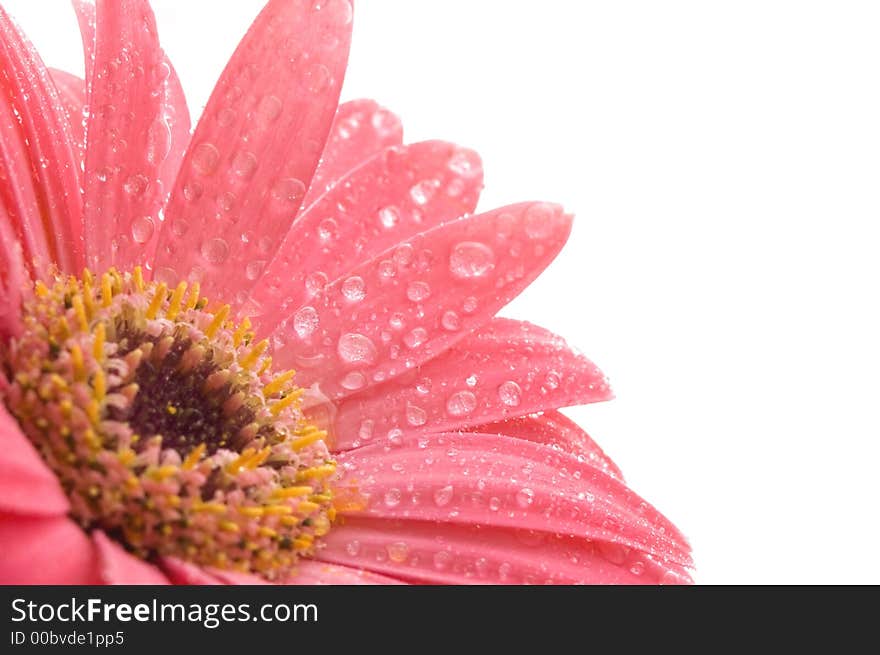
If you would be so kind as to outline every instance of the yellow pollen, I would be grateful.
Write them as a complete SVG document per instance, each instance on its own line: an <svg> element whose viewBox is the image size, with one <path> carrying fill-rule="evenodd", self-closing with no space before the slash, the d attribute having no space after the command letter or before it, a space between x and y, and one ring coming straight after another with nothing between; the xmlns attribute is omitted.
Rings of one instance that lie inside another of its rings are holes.
<svg viewBox="0 0 880 655"><path fill-rule="evenodd" d="M141 266L136 266L133 270L132 275L137 291L142 293L144 290L144 281Z"/></svg>
<svg viewBox="0 0 880 655"><path fill-rule="evenodd" d="M250 319L248 317L244 317L239 325L233 334L233 343L235 347L240 346L243 340L244 340L251 325Z"/></svg>
<svg viewBox="0 0 880 655"><path fill-rule="evenodd" d="M301 388L295 391L288 394L288 395L274 403L270 407L270 412L277 417L283 410L297 402L301 396L303 391Z"/></svg>
<svg viewBox="0 0 880 655"><path fill-rule="evenodd" d="M222 530L227 532L236 533L240 532L240 527L235 523L231 521L218 521L218 527Z"/></svg>
<svg viewBox="0 0 880 655"><path fill-rule="evenodd" d="M327 432L324 430L315 430L310 433L295 440L291 443L291 447L296 451L302 450L318 441L322 440L327 436Z"/></svg>
<svg viewBox="0 0 880 655"><path fill-rule="evenodd" d="M309 514L315 511L321 507L319 504L310 501L304 500L298 504L297 509L301 514Z"/></svg>
<svg viewBox="0 0 880 655"><path fill-rule="evenodd" d="M335 464L327 464L321 466L306 468L298 471L296 477L298 482L299 481L324 478L332 476L336 470Z"/></svg>
<svg viewBox="0 0 880 655"><path fill-rule="evenodd" d="M200 289L200 285L198 282L194 282L191 287L189 295L185 304L186 309L191 310L195 308L198 303L199 299Z"/></svg>
<svg viewBox="0 0 880 655"><path fill-rule="evenodd" d="M280 488L273 491L272 497L277 498L287 498L303 496L308 496L315 490L310 486L291 486L293 487Z"/></svg>
<svg viewBox="0 0 880 655"><path fill-rule="evenodd" d="M74 378L76 380L81 380L85 378L85 368L83 354L82 350L78 344L74 344L72 347L70 352Z"/></svg>
<svg viewBox="0 0 880 655"><path fill-rule="evenodd" d="M106 378L102 369L97 369L93 377L93 386L95 398L100 402L102 402L106 395Z"/></svg>

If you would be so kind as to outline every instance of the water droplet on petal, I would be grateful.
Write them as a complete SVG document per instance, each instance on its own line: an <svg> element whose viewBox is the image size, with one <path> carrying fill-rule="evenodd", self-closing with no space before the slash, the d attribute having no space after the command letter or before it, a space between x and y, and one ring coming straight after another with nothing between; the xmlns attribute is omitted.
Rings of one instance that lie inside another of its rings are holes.
<svg viewBox="0 0 880 655"><path fill-rule="evenodd" d="M340 337L337 346L337 352L342 362L352 366L361 366L373 364L376 361L378 354L376 347L369 337L358 333L346 333Z"/></svg>
<svg viewBox="0 0 880 655"><path fill-rule="evenodd" d="M526 211L525 218L525 229L527 236L533 239L541 239L549 237L554 227L557 223L555 217L557 213L557 209L554 205L547 203L535 203Z"/></svg>
<svg viewBox="0 0 880 655"><path fill-rule="evenodd" d="M346 551L350 556L355 557L360 553L361 549L361 543L357 540L350 540L346 545Z"/></svg>
<svg viewBox="0 0 880 655"><path fill-rule="evenodd" d="M207 240L202 243L200 251L203 258L209 263L217 265L221 264L227 259L229 252L228 245L224 239L216 237Z"/></svg>
<svg viewBox="0 0 880 655"><path fill-rule="evenodd" d="M449 264L450 271L455 278L466 279L482 277L494 269L495 263L495 256L493 250L483 243L475 242L461 242L454 246L450 255Z"/></svg>
<svg viewBox="0 0 880 655"><path fill-rule="evenodd" d="M148 242L152 237L155 231L155 225L151 217L138 217L133 220L131 227L132 237L135 242L141 244Z"/></svg>
<svg viewBox="0 0 880 655"><path fill-rule="evenodd" d="M448 168L456 174L466 178L474 177L479 174L482 168L479 156L472 150L464 148L458 148L448 162Z"/></svg>
<svg viewBox="0 0 880 655"><path fill-rule="evenodd" d="M193 150L192 159L192 166L195 171L203 175L209 175L216 171L219 161L219 152L213 144L207 143L201 143Z"/></svg>
<svg viewBox="0 0 880 655"><path fill-rule="evenodd" d="M402 495L399 489L395 488L391 488L385 493L384 498L385 505L391 508L395 507L400 504Z"/></svg>
<svg viewBox="0 0 880 655"><path fill-rule="evenodd" d="M357 302L362 300L365 296L365 287L364 280L358 276L351 276L342 283L341 290L343 295L351 302Z"/></svg>
<svg viewBox="0 0 880 655"><path fill-rule="evenodd" d="M447 399L446 408L447 413L451 416L456 417L468 415L472 413L476 407L477 403L476 397L471 391L460 391L453 394Z"/></svg>
<svg viewBox="0 0 880 655"><path fill-rule="evenodd" d="M306 192L306 188L303 182L295 178L283 178L276 181L272 188L271 192L274 199L278 201L289 205L292 207L298 206L302 200Z"/></svg>
<svg viewBox="0 0 880 655"><path fill-rule="evenodd" d="M282 111L282 103L280 99L273 95L265 95L259 101L256 112L256 117L258 121L265 126L267 126L276 120L280 115Z"/></svg>
<svg viewBox="0 0 880 655"><path fill-rule="evenodd" d="M558 388L560 384L560 379L559 375L555 372L552 371L547 373L544 379L544 386L549 390L554 390Z"/></svg>
<svg viewBox="0 0 880 655"><path fill-rule="evenodd" d="M256 260L248 263L245 269L245 276L250 281L254 281L258 280L264 269L266 262L265 260Z"/></svg>
<svg viewBox="0 0 880 655"><path fill-rule="evenodd" d="M431 292L430 287L426 282L420 281L414 281L409 284L407 288L407 297L410 301L417 302L421 302L429 298Z"/></svg>
<svg viewBox="0 0 880 655"><path fill-rule="evenodd" d="M358 435L359 439L364 441L368 441L372 439L373 435L374 425L374 421L370 419L365 419L361 424L359 428Z"/></svg>
<svg viewBox="0 0 880 655"><path fill-rule="evenodd" d="M319 324L319 317L316 309L310 306L305 306L296 311L293 317L293 327L298 336L303 339L307 339L317 328Z"/></svg>
<svg viewBox="0 0 880 655"><path fill-rule="evenodd" d="M436 490L433 495L436 506L442 507L448 505L452 499L454 491L453 487L451 485L447 485Z"/></svg>
<svg viewBox="0 0 880 655"><path fill-rule="evenodd" d="M347 390L354 391L363 388L366 383L366 378L362 373L355 371L347 374L340 383L343 388Z"/></svg>
<svg viewBox="0 0 880 655"><path fill-rule="evenodd" d="M400 222L400 214L396 207L389 206L379 210L378 215L380 222L382 226L389 229L394 227Z"/></svg>
<svg viewBox="0 0 880 655"><path fill-rule="evenodd" d="M402 563L406 561L408 555L409 549L407 544L403 542L394 542L386 546L386 550L391 561L398 563Z"/></svg>
<svg viewBox="0 0 880 655"><path fill-rule="evenodd" d="M314 295L322 291L328 283L328 278L326 274L320 271L309 274L305 282L306 289L310 295Z"/></svg>
<svg viewBox="0 0 880 655"><path fill-rule="evenodd" d="M239 150L234 156L232 164L232 170L235 175L243 179L250 179L254 174L257 168L257 158L255 154L249 151Z"/></svg>
<svg viewBox="0 0 880 655"><path fill-rule="evenodd" d="M410 331L404 338L404 342L407 347L411 349L419 348L428 338L428 334L426 328L418 327Z"/></svg>
<svg viewBox="0 0 880 655"><path fill-rule="evenodd" d="M424 205L428 203L433 196L440 183L435 180L425 180L414 185L410 190L410 196L414 203L418 205Z"/></svg>
<svg viewBox="0 0 880 655"><path fill-rule="evenodd" d="M516 494L515 498L518 506L524 509L529 507L533 503L535 494L533 490L529 488L521 488Z"/></svg>
<svg viewBox="0 0 880 655"><path fill-rule="evenodd" d="M425 410L413 404L409 403L406 408L406 419L408 424L413 427L417 427L425 424L427 417Z"/></svg>
<svg viewBox="0 0 880 655"><path fill-rule="evenodd" d="M474 297L467 297L464 301L462 307L462 311L466 314L472 314L476 311L478 306L478 300Z"/></svg>
<svg viewBox="0 0 880 655"><path fill-rule="evenodd" d="M448 331L457 331L460 327L460 319L457 313L451 310L447 310L441 317L441 326Z"/></svg>
<svg viewBox="0 0 880 655"><path fill-rule="evenodd" d="M131 196L140 196L145 192L149 184L147 177L141 174L136 174L129 176L123 186L124 191Z"/></svg>
<svg viewBox="0 0 880 655"><path fill-rule="evenodd" d="M501 506L501 500L497 497L492 496L489 501L489 509L494 512L499 510Z"/></svg>
<svg viewBox="0 0 880 655"><path fill-rule="evenodd" d="M522 392L521 388L515 381L507 381L498 386L497 390L499 398L504 405L511 407L515 407L520 404Z"/></svg>

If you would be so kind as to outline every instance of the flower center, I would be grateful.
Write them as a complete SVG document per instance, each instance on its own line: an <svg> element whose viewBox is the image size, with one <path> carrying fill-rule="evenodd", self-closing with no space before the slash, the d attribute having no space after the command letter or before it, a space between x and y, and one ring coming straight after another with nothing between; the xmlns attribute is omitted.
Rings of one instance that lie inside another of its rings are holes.
<svg viewBox="0 0 880 655"><path fill-rule="evenodd" d="M97 280L87 270L81 278L56 276L47 283L37 282L23 307L24 332L1 348L0 357L10 382L4 401L60 480L71 501L72 514L86 529L101 528L141 557L178 556L199 564L254 572L270 579L283 579L291 573L299 556L312 554L335 516L329 485L336 469L324 442L326 433L307 422L300 408L303 390L292 385L293 370L273 375L266 340L254 344L249 321L231 322L229 305L213 306L183 281L173 290L162 284L144 282L139 267L127 274L110 271Z"/></svg>

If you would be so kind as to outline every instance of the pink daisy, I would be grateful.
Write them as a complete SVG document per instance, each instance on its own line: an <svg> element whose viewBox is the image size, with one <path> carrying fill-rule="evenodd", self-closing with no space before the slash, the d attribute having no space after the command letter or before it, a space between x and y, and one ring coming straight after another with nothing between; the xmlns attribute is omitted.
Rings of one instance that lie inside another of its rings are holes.
<svg viewBox="0 0 880 655"><path fill-rule="evenodd" d="M353 8L347 0L271 0L255 21L224 71L194 132L176 73L159 46L153 15L146 0L75 0L86 52L86 80L44 66L35 50L0 9L0 195L0 549L0 583L229 583L263 581L291 583L626 583L689 582L690 547L673 524L626 486L618 469L582 430L556 410L561 407L606 400L612 396L602 372L560 338L533 324L494 317L552 261L568 237L571 219L558 205L529 201L474 215L483 175L476 153L439 140L403 145L401 124L393 114L367 99L337 105L349 48Z"/></svg>

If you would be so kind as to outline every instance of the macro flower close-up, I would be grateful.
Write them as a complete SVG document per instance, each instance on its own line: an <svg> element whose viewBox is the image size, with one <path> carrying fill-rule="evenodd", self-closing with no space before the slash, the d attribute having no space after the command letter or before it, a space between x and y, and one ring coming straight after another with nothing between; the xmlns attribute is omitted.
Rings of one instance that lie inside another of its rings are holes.
<svg viewBox="0 0 880 655"><path fill-rule="evenodd" d="M156 22L147 0L74 0L85 53L85 78L46 66L9 14L0 15L0 582L32 584L399 584L690 584L693 565L687 540L660 512L627 486L618 467L562 409L612 399L606 375L562 338L533 323L495 316L551 263L568 239L573 217L557 203L529 200L485 211L476 209L483 183L481 159L473 150L440 140L404 143L401 120L374 100L339 101L356 13L348 0L270 0L237 46L198 120L192 120L177 73L161 47Z"/></svg>

